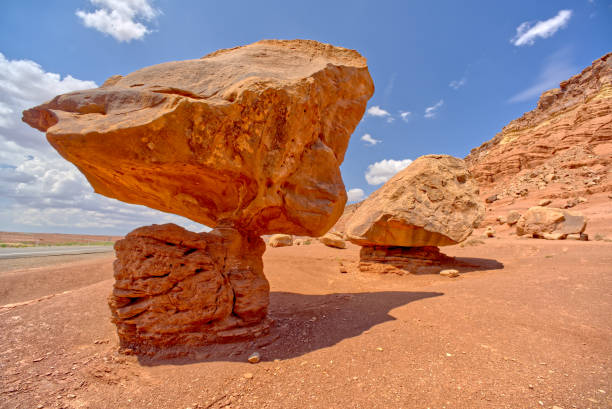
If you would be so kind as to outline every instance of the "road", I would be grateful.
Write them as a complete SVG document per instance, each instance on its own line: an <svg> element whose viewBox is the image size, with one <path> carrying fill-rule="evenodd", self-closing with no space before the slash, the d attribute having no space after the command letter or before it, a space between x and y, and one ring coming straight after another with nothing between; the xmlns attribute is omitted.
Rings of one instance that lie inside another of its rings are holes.
<svg viewBox="0 0 612 409"><path fill-rule="evenodd" d="M0 248L0 259L7 259L24 258L50 256L72 255L109 252L113 252L113 246L41 246L39 247L9 248Z"/></svg>

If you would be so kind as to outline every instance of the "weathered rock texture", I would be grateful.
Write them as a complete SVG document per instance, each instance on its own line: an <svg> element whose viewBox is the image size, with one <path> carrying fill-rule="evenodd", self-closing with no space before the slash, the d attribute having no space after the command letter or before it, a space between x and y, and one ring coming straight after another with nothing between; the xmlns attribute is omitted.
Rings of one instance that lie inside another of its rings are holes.
<svg viewBox="0 0 612 409"><path fill-rule="evenodd" d="M516 225L516 231L518 235L523 235L528 234L534 237L540 237L554 239L562 239L571 234L578 234L583 233L587 224L586 218L581 214L577 212L572 212L562 209L535 206L529 209L521 216Z"/></svg>
<svg viewBox="0 0 612 409"><path fill-rule="evenodd" d="M221 227L209 233L193 233L173 224L140 227L115 244L117 259L114 264L115 284L109 302L114 322L117 326L121 346L124 351L147 354L174 347L179 354L181 348L203 345L213 342L228 342L265 332L269 326L265 319L268 305L269 285L263 273L262 256L266 245L260 237L252 235L243 235L234 229Z"/></svg>
<svg viewBox="0 0 612 409"><path fill-rule="evenodd" d="M484 213L484 207L478 196L478 188L462 160L446 155L427 155L419 158L373 193L360 205L348 222L347 235L351 242L364 246L402 246L407 247L440 246L456 244L466 239L482 218Z"/></svg>
<svg viewBox="0 0 612 409"><path fill-rule="evenodd" d="M279 247L292 246L294 242L292 237L291 235L283 234L275 234L270 237L268 242L271 247Z"/></svg>
<svg viewBox="0 0 612 409"><path fill-rule="evenodd" d="M235 339L238 335L261 333L268 303L268 284L264 277L261 257L265 246L259 235L273 233L319 236L325 233L341 215L347 198L339 169L350 137L375 89L364 58L355 51L307 40L265 40L247 46L218 51L196 60L164 63L142 69L125 76L110 77L100 88L65 94L23 113L23 121L46 133L53 147L82 171L98 194L180 215L217 229L209 234L194 234L172 226L153 226L135 230L117 244L116 283L110 303L122 347L140 352Z"/></svg>
<svg viewBox="0 0 612 409"><path fill-rule="evenodd" d="M221 222L258 234L281 233L316 236L324 234L342 214L346 195L339 168L351 135L362 116L374 89L364 58L355 51L306 40L283 41L265 40L247 46L214 52L200 59L165 63L141 69L128 75L111 77L100 88L61 95L44 104L23 112L23 120L46 133L50 143L85 174L95 191L106 196L180 215L212 227Z"/></svg>
<svg viewBox="0 0 612 409"><path fill-rule="evenodd" d="M478 182L484 198L495 192L499 198L521 198L537 192L540 198L547 191L551 191L545 198L570 197L608 191L612 191L612 180L609 175L612 170L612 52L595 61L580 73L561 83L559 88L546 91L541 95L537 108L512 121L491 140L474 149L465 159L470 170ZM559 187L563 190L560 194Z"/></svg>
<svg viewBox="0 0 612 409"><path fill-rule="evenodd" d="M412 247L390 246L363 246L360 252L360 261L358 267L360 271L385 274L392 273L400 275L409 274L434 274L438 273L445 267L456 265L455 259L440 252L438 247L434 246Z"/></svg>
<svg viewBox="0 0 612 409"><path fill-rule="evenodd" d="M319 238L319 241L326 246L335 248L344 249L347 247L345 242L342 237L342 234L338 232L329 232L323 236Z"/></svg>
<svg viewBox="0 0 612 409"><path fill-rule="evenodd" d="M391 179L359 205L347 222L347 236L350 241L361 246L359 269L363 271L386 273L438 273L444 266L455 265L454 259L441 253L437 246L457 244L467 238L483 217L484 207L478 196L478 189L463 160L445 155L428 155L419 158Z"/></svg>

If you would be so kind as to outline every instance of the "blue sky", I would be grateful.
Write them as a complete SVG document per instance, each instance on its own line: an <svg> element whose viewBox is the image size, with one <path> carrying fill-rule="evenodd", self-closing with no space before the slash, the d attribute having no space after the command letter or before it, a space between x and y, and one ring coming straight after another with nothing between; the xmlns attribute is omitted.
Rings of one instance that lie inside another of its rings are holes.
<svg viewBox="0 0 612 409"><path fill-rule="evenodd" d="M56 2L16 0L0 4L0 135L0 230L85 232L123 234L139 225L174 221L196 230L201 227L183 219L94 195L80 174L50 150L42 134L19 123L20 110L48 99L58 93L99 85L111 75L128 73L142 67L167 61L197 58L217 49L247 44L265 38L306 38L358 50L366 57L376 88L367 113L352 137L341 172L352 199L373 192L388 177L421 154L442 153L463 157L473 148L492 138L504 125L536 106L539 94L575 74L612 49L612 0L540 1L314 1L302 2L280 1L72 0Z"/></svg>

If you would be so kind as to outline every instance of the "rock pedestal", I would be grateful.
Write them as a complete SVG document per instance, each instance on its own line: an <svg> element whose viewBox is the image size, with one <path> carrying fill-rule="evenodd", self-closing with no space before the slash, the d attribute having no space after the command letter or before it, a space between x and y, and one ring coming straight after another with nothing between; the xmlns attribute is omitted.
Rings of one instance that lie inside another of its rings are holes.
<svg viewBox="0 0 612 409"><path fill-rule="evenodd" d="M451 265L455 262L454 258L447 256L440 252L439 248L435 246L412 247L390 246L365 246L361 248L360 255L359 269L364 272L406 274L433 274L438 273L446 266Z"/></svg>
<svg viewBox="0 0 612 409"><path fill-rule="evenodd" d="M438 246L453 245L465 240L482 219L484 214L484 205L480 202L477 188L463 160L446 155L428 155L419 158L392 178L364 201L352 215L347 226L347 236L351 242L363 246L360 253L360 270L365 271L407 273L438 273L445 264L453 263L453 259L440 253Z"/></svg>
<svg viewBox="0 0 612 409"><path fill-rule="evenodd" d="M217 229L208 234L195 234L170 225L139 228L117 243L116 282L110 304L123 348L146 353L160 348L183 347L237 339L243 335L256 336L264 330L269 291L261 260L265 246L259 235L278 233L319 237L330 229L341 215L347 198L339 169L350 138L375 90L364 58L356 51L308 40L265 40L246 46L217 51L198 59L165 63L109 78L101 87L66 94L23 112L23 121L47 134L47 139L60 154L80 169L98 194L176 214Z"/></svg>
<svg viewBox="0 0 612 409"><path fill-rule="evenodd" d="M265 319L269 300L269 285L263 273L262 257L266 245L260 237L241 233L234 229L220 227L209 233L193 233L173 224L142 227L137 229L115 244L117 259L114 264L115 285L109 300L113 321L117 326L121 348L126 352L148 354L172 347L186 348L217 342L229 342L264 333L269 325Z"/></svg>

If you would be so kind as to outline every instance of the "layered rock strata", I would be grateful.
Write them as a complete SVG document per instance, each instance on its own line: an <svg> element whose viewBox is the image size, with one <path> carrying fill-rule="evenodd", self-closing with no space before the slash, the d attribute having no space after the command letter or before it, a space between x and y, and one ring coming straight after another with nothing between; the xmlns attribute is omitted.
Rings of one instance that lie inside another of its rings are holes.
<svg viewBox="0 0 612 409"><path fill-rule="evenodd" d="M441 264L451 262L449 258L439 253L438 246L453 245L465 240L482 219L484 214L484 206L478 196L478 188L462 160L446 155L427 155L417 159L406 168L397 174L359 205L348 222L347 236L350 241L362 246L360 268L364 271L373 271L372 263L386 264L409 272L439 272Z"/></svg>
<svg viewBox="0 0 612 409"><path fill-rule="evenodd" d="M109 302L114 322L117 326L121 347L124 351L146 354L173 347L191 347L216 342L229 342L265 332L269 326L265 320L268 304L269 285L263 273L262 257L266 245L260 237L252 235L244 235L232 228L220 227L208 233L193 233L173 224L142 227L137 229L115 244L117 258L114 264L115 283Z"/></svg>
<svg viewBox="0 0 612 409"><path fill-rule="evenodd" d="M200 59L159 64L126 75L110 77L100 88L65 94L23 113L23 121L44 132L55 149L80 169L98 194L180 215L216 229L208 234L195 234L169 226L154 226L135 230L117 244L116 283L110 303L122 346L140 353L173 347L196 345L237 338L239 333L255 335L263 330L269 294L261 259L265 246L259 236L274 233L320 236L330 229L341 215L347 198L339 169L350 138L375 90L364 58L355 51L307 40L265 40L247 46L214 52Z"/></svg>
<svg viewBox="0 0 612 409"><path fill-rule="evenodd" d="M549 197L571 197L576 195L612 191L612 179L608 176L612 166L612 52L598 59L580 73L560 83L559 87L542 93L536 108L508 124L491 140L472 150L465 159L470 170L486 195L496 193L499 199L506 197L523 197L535 191L545 190L553 186L573 185L573 191L554 193Z"/></svg>

